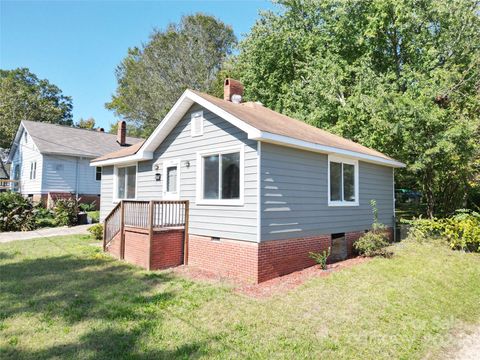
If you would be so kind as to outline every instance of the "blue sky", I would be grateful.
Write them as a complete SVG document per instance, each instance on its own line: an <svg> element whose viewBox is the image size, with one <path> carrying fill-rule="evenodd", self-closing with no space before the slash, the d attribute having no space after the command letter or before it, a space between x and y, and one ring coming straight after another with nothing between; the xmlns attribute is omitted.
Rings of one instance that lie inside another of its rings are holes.
<svg viewBox="0 0 480 360"><path fill-rule="evenodd" d="M163 29L169 22L177 22L182 16L200 11L214 16L231 25L239 38L249 30L257 18L260 10L272 9L273 5L268 1L255 0L247 1L75 1L8 1L0 0L0 68L11 69L18 67L27 67L40 78L45 78L60 87L65 95L72 96L74 121L92 116L96 119L97 125L107 128L117 120L112 112L105 109L104 104L109 101L116 88L115 68L127 53L127 49L147 41L153 28Z"/></svg>

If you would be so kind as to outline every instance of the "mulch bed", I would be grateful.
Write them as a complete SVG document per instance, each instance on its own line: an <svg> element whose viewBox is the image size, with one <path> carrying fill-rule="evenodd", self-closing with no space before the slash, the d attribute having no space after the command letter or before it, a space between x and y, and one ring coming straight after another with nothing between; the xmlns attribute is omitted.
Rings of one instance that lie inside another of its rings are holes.
<svg viewBox="0 0 480 360"><path fill-rule="evenodd" d="M217 274L189 266L182 266L172 269L173 273L185 276L191 279L216 283L220 282L233 285L235 292L255 298L267 298L276 295L283 294L301 285L310 279L317 277L325 277L337 271L370 261L370 258L360 257L356 257L332 264L328 265L327 270L323 270L317 265L258 284L247 284L217 275Z"/></svg>

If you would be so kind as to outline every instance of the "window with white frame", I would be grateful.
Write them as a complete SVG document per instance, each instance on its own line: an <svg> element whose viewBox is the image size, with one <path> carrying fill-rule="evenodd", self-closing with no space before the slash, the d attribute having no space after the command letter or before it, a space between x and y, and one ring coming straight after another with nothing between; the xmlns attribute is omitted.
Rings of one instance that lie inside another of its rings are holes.
<svg viewBox="0 0 480 360"><path fill-rule="evenodd" d="M116 174L117 172L116 181L117 188L116 191L116 195L117 199L134 199L136 196L136 174L137 170L135 164L134 166L120 167L116 168Z"/></svg>
<svg viewBox="0 0 480 360"><path fill-rule="evenodd" d="M191 135L192 137L199 136L203 135L203 122L204 120L203 115L203 111L199 111L191 114Z"/></svg>
<svg viewBox="0 0 480 360"><path fill-rule="evenodd" d="M24 140L27 145L28 142L28 135L26 131L24 133Z"/></svg>
<svg viewBox="0 0 480 360"><path fill-rule="evenodd" d="M30 165L30 180L32 180L36 179L36 161L34 161L30 163L31 167Z"/></svg>
<svg viewBox="0 0 480 360"><path fill-rule="evenodd" d="M164 199L170 200L179 199L180 191L180 160L172 160L164 163L163 168L164 177L163 186L163 193Z"/></svg>
<svg viewBox="0 0 480 360"><path fill-rule="evenodd" d="M358 197L358 161L349 159L332 156L329 156L328 166L329 182L328 180L329 186L328 201L330 206L356 206L359 204Z"/></svg>
<svg viewBox="0 0 480 360"><path fill-rule="evenodd" d="M243 194L243 151L239 149L228 150L199 154L198 158L200 171L199 178L199 182L201 186L197 189L197 203L212 204L224 204L241 205Z"/></svg>
<svg viewBox="0 0 480 360"><path fill-rule="evenodd" d="M95 170L95 178L97 181L101 181L102 173L102 167L96 167Z"/></svg>

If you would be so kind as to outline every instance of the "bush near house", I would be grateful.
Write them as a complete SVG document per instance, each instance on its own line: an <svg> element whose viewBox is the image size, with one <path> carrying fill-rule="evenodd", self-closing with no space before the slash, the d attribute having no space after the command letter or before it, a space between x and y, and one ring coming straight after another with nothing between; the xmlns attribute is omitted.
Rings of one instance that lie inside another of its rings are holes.
<svg viewBox="0 0 480 360"><path fill-rule="evenodd" d="M9 231L26 231L34 229L36 227L35 220L35 211L32 202L21 195L13 192L4 192L0 194L0 232Z"/></svg>
<svg viewBox="0 0 480 360"><path fill-rule="evenodd" d="M457 211L456 214L450 217L441 219L436 218L428 219L419 218L412 220L404 220L403 222L411 225L409 236L418 239L423 239L428 237L432 237L441 241L447 241L450 247L455 250L461 250L469 252L480 252L480 213L469 210L462 209Z"/></svg>
<svg viewBox="0 0 480 360"><path fill-rule="evenodd" d="M54 209L56 222L58 226L72 226L77 224L78 216L79 209L77 200L71 198L69 199L60 199L55 202Z"/></svg>
<svg viewBox="0 0 480 360"><path fill-rule="evenodd" d="M103 225L99 223L98 223L94 225L93 225L87 229L91 234L95 240L102 240L103 238Z"/></svg>

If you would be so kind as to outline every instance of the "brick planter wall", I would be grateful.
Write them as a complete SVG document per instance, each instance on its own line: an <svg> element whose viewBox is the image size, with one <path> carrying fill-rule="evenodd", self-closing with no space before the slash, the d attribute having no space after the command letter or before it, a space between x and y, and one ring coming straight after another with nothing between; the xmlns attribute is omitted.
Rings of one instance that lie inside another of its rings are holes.
<svg viewBox="0 0 480 360"><path fill-rule="evenodd" d="M149 254L149 235L148 230L131 228L126 227L125 230L125 249L124 260L130 263L140 266L144 268L148 268Z"/></svg>

